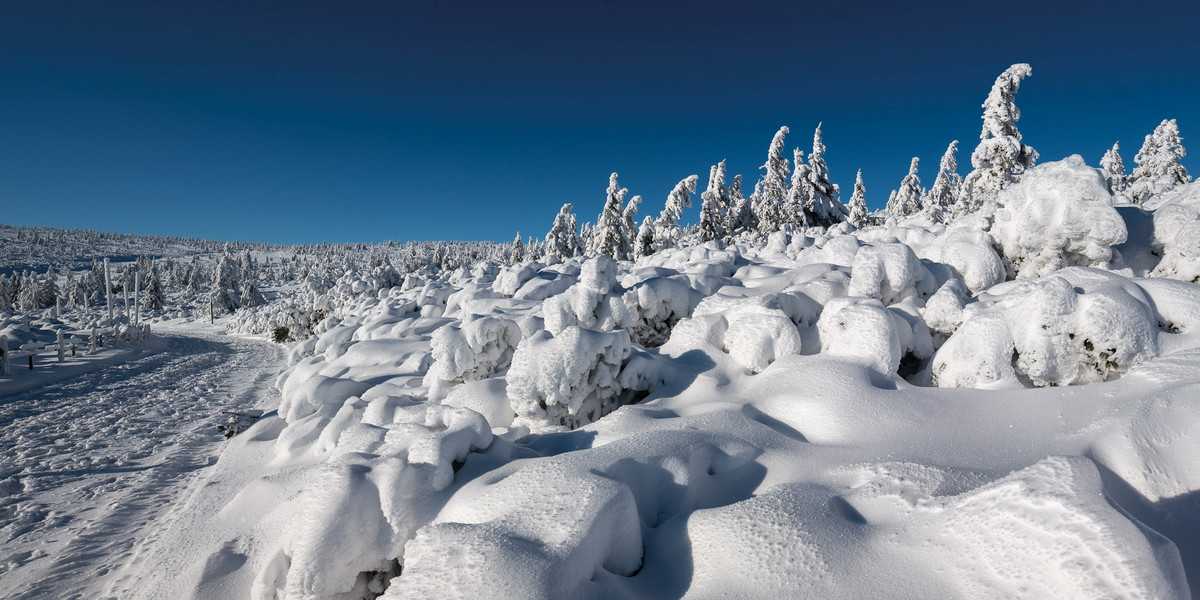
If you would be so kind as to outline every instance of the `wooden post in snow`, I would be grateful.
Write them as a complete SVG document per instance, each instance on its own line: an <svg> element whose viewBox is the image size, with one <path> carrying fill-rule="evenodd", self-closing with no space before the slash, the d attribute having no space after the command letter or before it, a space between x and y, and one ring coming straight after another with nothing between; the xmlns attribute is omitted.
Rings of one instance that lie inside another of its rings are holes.
<svg viewBox="0 0 1200 600"><path fill-rule="evenodd" d="M0 336L0 375L9 375L9 359L8 340L6 336Z"/></svg>
<svg viewBox="0 0 1200 600"><path fill-rule="evenodd" d="M135 271L135 300L134 298L135 305L135 324L140 324L140 308L141 304L140 299L140 271Z"/></svg>
<svg viewBox="0 0 1200 600"><path fill-rule="evenodd" d="M112 290L109 263L107 256L104 260L104 268L106 292L106 298L108 313L108 318L110 322L114 319L112 300Z"/></svg>
<svg viewBox="0 0 1200 600"><path fill-rule="evenodd" d="M57 346L58 362L61 363L65 361L65 342L63 333L61 329L57 331Z"/></svg>

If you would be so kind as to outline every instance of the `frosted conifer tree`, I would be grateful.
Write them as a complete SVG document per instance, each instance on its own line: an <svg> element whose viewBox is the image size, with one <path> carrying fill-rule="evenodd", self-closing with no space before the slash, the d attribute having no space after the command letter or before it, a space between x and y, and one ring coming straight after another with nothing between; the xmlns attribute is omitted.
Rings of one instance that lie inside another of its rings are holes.
<svg viewBox="0 0 1200 600"><path fill-rule="evenodd" d="M143 308L150 310L161 310L165 305L165 296L161 282L156 268L152 266L149 271L145 286L143 302Z"/></svg>
<svg viewBox="0 0 1200 600"><path fill-rule="evenodd" d="M592 252L591 250L594 238L594 233L592 224L589 222L585 222L579 230L580 242L580 255L586 255Z"/></svg>
<svg viewBox="0 0 1200 600"><path fill-rule="evenodd" d="M1178 185L1189 183L1192 179L1179 160L1186 155L1175 118L1162 121L1151 134L1146 136L1143 146L1134 159L1137 165L1130 176L1128 190L1130 198L1136 203L1141 203L1153 195L1168 191Z"/></svg>
<svg viewBox="0 0 1200 600"><path fill-rule="evenodd" d="M995 199L1000 190L1017 181L1023 173L1033 167L1038 156L1036 150L1022 143L1022 137L1016 126L1021 114L1015 103L1014 97L1023 78L1031 75L1031 67L1023 62L1011 66L998 77L984 103L983 124L979 144L972 153L971 162L974 169L965 179L956 212L959 214L975 210L984 203Z"/></svg>
<svg viewBox="0 0 1200 600"><path fill-rule="evenodd" d="M920 212L922 191L920 185L920 180L917 173L919 159L914 156L911 160L909 172L903 179L898 190L889 199L886 211L890 217L900 218L910 216Z"/></svg>
<svg viewBox="0 0 1200 600"><path fill-rule="evenodd" d="M699 225L701 241L722 240L726 234L726 214L728 210L727 202L728 194L725 184L726 163L723 159L720 163L711 167L707 188L701 195L702 202Z"/></svg>
<svg viewBox="0 0 1200 600"><path fill-rule="evenodd" d="M793 161L795 166L787 193L784 212L785 222L804 227L808 227L808 219L806 205L812 194L812 190L807 178L808 168L804 161L804 152L798 148L794 148Z"/></svg>
<svg viewBox="0 0 1200 600"><path fill-rule="evenodd" d="M636 257L635 244L638 233L638 226L636 220L638 209L642 200L642 195L634 195L626 205L622 215L622 233L621 240L622 244L621 255L624 259L631 259Z"/></svg>
<svg viewBox="0 0 1200 600"><path fill-rule="evenodd" d="M814 133L813 149L809 156L808 164L809 197L806 206L808 214L808 225L814 226L828 227L845 220L848 209L839 201L839 187L830 180L827 164L823 157L826 148L822 140L821 124L819 123Z"/></svg>
<svg viewBox="0 0 1200 600"><path fill-rule="evenodd" d="M731 237L736 233L752 229L753 223L753 214L748 200L744 197L741 184L743 175L737 173L731 181L729 188L727 219L727 237Z"/></svg>
<svg viewBox="0 0 1200 600"><path fill-rule="evenodd" d="M216 265L210 288L210 299L216 309L228 312L236 310L240 305L236 287L237 283L236 272L237 267L235 259L228 252L224 252Z"/></svg>
<svg viewBox="0 0 1200 600"><path fill-rule="evenodd" d="M1101 167L1107 181L1110 193L1117 195L1122 195L1126 188L1126 174L1124 165L1119 150L1119 141L1112 148L1106 151L1100 162Z"/></svg>
<svg viewBox="0 0 1200 600"><path fill-rule="evenodd" d="M9 312L13 309L12 304L11 285L7 276L0 274L0 312Z"/></svg>
<svg viewBox="0 0 1200 600"><path fill-rule="evenodd" d="M588 245L590 253L604 255L616 260L622 260L621 252L623 248L627 247L622 238L624 234L623 219L623 202L628 190L619 186L617 173L613 172L610 176L609 184L607 190L607 200L601 212L598 216L595 227L591 231L591 239Z"/></svg>
<svg viewBox="0 0 1200 600"><path fill-rule="evenodd" d="M957 162L956 157L958 141L954 140L949 145L941 160L937 177L924 202L926 210L930 211L932 218L937 222L946 222L949 218L950 212L957 201L962 183L962 178L957 172Z"/></svg>
<svg viewBox="0 0 1200 600"><path fill-rule="evenodd" d="M245 280L241 290L240 299L240 308L249 308L266 305L266 300L258 287L256 279L250 278Z"/></svg>
<svg viewBox="0 0 1200 600"><path fill-rule="evenodd" d="M635 258L651 255L655 252L655 246L654 231L655 233L654 221L651 217L647 215L640 226L635 244Z"/></svg>
<svg viewBox="0 0 1200 600"><path fill-rule="evenodd" d="M509 254L509 262L512 264L516 264L524 261L525 251L524 243L520 232L518 231L512 244L512 247Z"/></svg>
<svg viewBox="0 0 1200 600"><path fill-rule="evenodd" d="M556 216L553 224L545 239L546 253L561 259L577 256L581 249L581 241L577 229L576 218L572 211L573 205L568 203L563 205Z"/></svg>
<svg viewBox="0 0 1200 600"><path fill-rule="evenodd" d="M787 192L787 183L790 170L788 161L784 154L785 137L789 132L788 126L782 126L773 137L769 150L767 160L761 168L766 172L756 185L751 198L751 206L756 228L759 232L768 234L780 229L784 221L783 205Z"/></svg>
<svg viewBox="0 0 1200 600"><path fill-rule="evenodd" d="M693 174L680 181L669 194L663 211L655 222L655 244L658 249L673 248L678 242L681 236L681 230L677 222L685 209L691 207L691 194L695 193L697 187L698 175Z"/></svg>
<svg viewBox="0 0 1200 600"><path fill-rule="evenodd" d="M39 299L43 307L55 307L60 295L57 283L57 279L53 269L48 267L45 275L41 281L41 287L39 291Z"/></svg>
<svg viewBox="0 0 1200 600"><path fill-rule="evenodd" d="M865 187L863 183L861 169L859 169L857 173L852 195L849 201L849 214L847 220L858 229L867 224L867 206L865 200Z"/></svg>

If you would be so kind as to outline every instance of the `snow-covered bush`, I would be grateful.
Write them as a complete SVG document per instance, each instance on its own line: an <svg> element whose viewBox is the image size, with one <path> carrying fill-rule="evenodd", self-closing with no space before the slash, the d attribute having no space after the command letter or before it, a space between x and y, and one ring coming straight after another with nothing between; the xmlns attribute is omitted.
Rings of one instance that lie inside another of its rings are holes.
<svg viewBox="0 0 1200 600"><path fill-rule="evenodd" d="M999 205L991 232L1018 276L1024 278L1044 276L1065 266L1086 266L1105 268L1114 258L1113 246L1126 241L1127 233L1124 222L1114 208L1106 182L1097 170L1086 165L1080 156L1074 155L1063 160L1040 165L1024 175L1020 182L1004 189L997 199Z"/></svg>
<svg viewBox="0 0 1200 600"><path fill-rule="evenodd" d="M621 389L618 376L631 351L629 335L626 331L602 332L569 325L554 335L546 330L522 341L514 353L508 375L507 393L514 410L523 422L533 427L558 426L576 427L592 422L620 406Z"/></svg>
<svg viewBox="0 0 1200 600"><path fill-rule="evenodd" d="M961 279L971 294L977 294L1005 280L1005 270L1003 262L994 249L991 235L987 232L969 225L956 223L945 230L934 242L923 248L919 254L923 258L945 265L953 269L955 277Z"/></svg>
<svg viewBox="0 0 1200 600"><path fill-rule="evenodd" d="M996 385L1012 386L1024 383L1035 386L1066 385L1098 382L1115 378L1158 354L1158 329L1156 316L1144 291L1126 278L1093 269L1067 268L1047 277L1000 284L963 309L962 324L937 352L932 365L933 382L940 387L980 387Z"/></svg>
<svg viewBox="0 0 1200 600"><path fill-rule="evenodd" d="M431 335L432 361L425 380L429 388L430 401L441 400L452 386L458 383L483 379L507 368L511 361L513 352L521 340L522 334L517 324L511 320L494 317L469 317L457 325L439 328Z"/></svg>
<svg viewBox="0 0 1200 600"><path fill-rule="evenodd" d="M908 246L898 243L870 245L860 248L854 257L848 294L852 296L866 297L878 299L885 305L890 305L910 297L926 298L936 290L936 285L931 275Z"/></svg>
<svg viewBox="0 0 1200 600"><path fill-rule="evenodd" d="M1162 195L1147 203L1146 208L1153 208L1153 222L1154 226L1152 243L1153 249L1163 258L1149 275L1157 277L1166 277L1195 283L1200 281L1200 182L1177 186L1173 191Z"/></svg>
<svg viewBox="0 0 1200 600"><path fill-rule="evenodd" d="M895 373L899 367L903 352L900 334L900 326L908 327L907 323L885 308L881 302L874 298L840 297L832 300L825 306L816 326L820 335L822 353L847 358L867 365L884 374Z"/></svg>

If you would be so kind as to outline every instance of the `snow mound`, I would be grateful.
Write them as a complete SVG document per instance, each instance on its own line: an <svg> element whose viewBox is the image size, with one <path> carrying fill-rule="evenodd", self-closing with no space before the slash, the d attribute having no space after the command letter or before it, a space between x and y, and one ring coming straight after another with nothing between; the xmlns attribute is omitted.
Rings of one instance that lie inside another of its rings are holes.
<svg viewBox="0 0 1200 600"><path fill-rule="evenodd" d="M1165 277L1195 283L1200 282L1200 181L1180 186L1146 204L1154 207L1152 247L1161 255L1162 259L1149 275L1156 277Z"/></svg>
<svg viewBox="0 0 1200 600"><path fill-rule="evenodd" d="M553 426L577 427L595 420L619 407L621 388L619 377L622 366L632 353L629 335L626 331L603 332L570 326L553 335L545 330L522 341L515 351L507 378L507 392L514 411L523 422L534 428Z"/></svg>
<svg viewBox="0 0 1200 600"><path fill-rule="evenodd" d="M509 367L514 349L521 342L522 332L516 323L508 319L493 317L468 317L459 324L446 326L436 330L431 339L432 363L426 376L426 382L429 387L429 397L433 402L444 398L449 388L457 383L484 379Z"/></svg>
<svg viewBox="0 0 1200 600"><path fill-rule="evenodd" d="M885 306L913 297L928 298L936 288L931 275L908 246L897 243L863 246L854 256L848 295L879 299Z"/></svg>
<svg viewBox="0 0 1200 600"><path fill-rule="evenodd" d="M825 307L817 324L817 328L820 335L822 352L834 356L844 357L873 368L883 374L895 373L900 365L903 349L901 342L901 328L907 328L911 337L911 329L908 323L883 306L879 300L874 298L842 297L831 300Z"/></svg>
<svg viewBox="0 0 1200 600"><path fill-rule="evenodd" d="M1155 314L1145 293L1130 280L1098 270L1071 267L1047 277L1008 283L993 288L963 310L963 323L939 350L933 361L933 382L941 387L1031 384L1035 386L1084 384L1113 379L1157 355L1159 332Z"/></svg>
<svg viewBox="0 0 1200 600"><path fill-rule="evenodd" d="M1003 190L997 198L999 206L991 232L1020 278L1044 276L1065 266L1086 266L1104 268L1115 258L1113 248L1127 239L1126 225L1115 209L1104 179L1096 170L1086 165L1080 156L1074 155L1063 160L1040 165L1025 174L1019 182Z"/></svg>

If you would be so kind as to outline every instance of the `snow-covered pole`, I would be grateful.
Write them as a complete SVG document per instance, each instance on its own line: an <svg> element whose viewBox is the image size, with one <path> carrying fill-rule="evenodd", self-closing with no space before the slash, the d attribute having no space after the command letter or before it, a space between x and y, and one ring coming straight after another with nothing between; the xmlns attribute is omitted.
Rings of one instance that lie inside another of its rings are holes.
<svg viewBox="0 0 1200 600"><path fill-rule="evenodd" d="M65 360L65 344L63 332L61 329L57 331L57 346L58 362L63 363Z"/></svg>
<svg viewBox="0 0 1200 600"><path fill-rule="evenodd" d="M134 300L135 306L135 323L140 325L140 308L141 304L140 299L140 270L135 273L135 296Z"/></svg>
<svg viewBox="0 0 1200 600"><path fill-rule="evenodd" d="M93 325L89 339L89 345L88 354L95 354L97 350L97 329Z"/></svg>
<svg viewBox="0 0 1200 600"><path fill-rule="evenodd" d="M61 298L56 296L55 301L55 319L61 318Z"/></svg>
<svg viewBox="0 0 1200 600"><path fill-rule="evenodd" d="M109 270L109 260L106 256L104 260L104 269L106 293L106 299L108 311L108 318L110 322L114 319L112 300L112 291L111 280Z"/></svg>
<svg viewBox="0 0 1200 600"><path fill-rule="evenodd" d="M129 298L127 284L122 286L123 288L124 316L128 322L130 315Z"/></svg>

